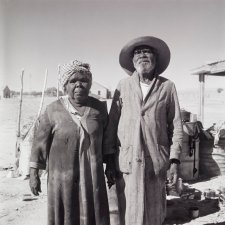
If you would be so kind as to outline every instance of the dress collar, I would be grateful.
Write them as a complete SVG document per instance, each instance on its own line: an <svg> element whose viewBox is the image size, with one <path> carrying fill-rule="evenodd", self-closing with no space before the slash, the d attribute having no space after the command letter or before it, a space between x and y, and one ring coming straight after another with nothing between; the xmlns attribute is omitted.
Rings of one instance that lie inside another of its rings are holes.
<svg viewBox="0 0 225 225"><path fill-rule="evenodd" d="M69 96L67 95L63 96L61 98L66 108L70 113L75 115L79 114L77 110L77 109L74 108L74 107L69 100Z"/></svg>

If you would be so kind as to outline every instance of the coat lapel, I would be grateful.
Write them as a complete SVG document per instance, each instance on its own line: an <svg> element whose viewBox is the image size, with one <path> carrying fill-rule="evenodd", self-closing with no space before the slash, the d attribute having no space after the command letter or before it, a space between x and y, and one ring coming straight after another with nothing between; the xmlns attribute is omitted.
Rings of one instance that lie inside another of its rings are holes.
<svg viewBox="0 0 225 225"><path fill-rule="evenodd" d="M154 91L156 91L155 86L157 85L155 85L157 81L157 77L154 77L150 85L149 90L144 100L144 104L145 104L153 92Z"/></svg>
<svg viewBox="0 0 225 225"><path fill-rule="evenodd" d="M139 82L139 77L136 71L135 71L132 76L131 78L132 82L132 88L135 98L135 100L138 106L141 106L143 101L143 97Z"/></svg>
<svg viewBox="0 0 225 225"><path fill-rule="evenodd" d="M157 97L160 92L159 90L160 86L160 81L158 77L158 76L154 78L152 82L148 93L145 99L144 103L143 110L145 110L153 105L156 100L157 102Z"/></svg>

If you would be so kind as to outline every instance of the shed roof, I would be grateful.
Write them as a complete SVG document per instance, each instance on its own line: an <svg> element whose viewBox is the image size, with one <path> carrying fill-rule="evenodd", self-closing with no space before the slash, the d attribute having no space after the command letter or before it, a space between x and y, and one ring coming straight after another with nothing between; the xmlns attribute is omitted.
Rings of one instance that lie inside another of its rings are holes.
<svg viewBox="0 0 225 225"><path fill-rule="evenodd" d="M192 75L197 75L202 74L214 76L225 76L225 60L221 60L223 61L218 61L206 64L201 66L197 68L192 70Z"/></svg>
<svg viewBox="0 0 225 225"><path fill-rule="evenodd" d="M93 87L100 87L101 88L109 90L108 89L108 88L99 83L95 81L93 81L92 86Z"/></svg>

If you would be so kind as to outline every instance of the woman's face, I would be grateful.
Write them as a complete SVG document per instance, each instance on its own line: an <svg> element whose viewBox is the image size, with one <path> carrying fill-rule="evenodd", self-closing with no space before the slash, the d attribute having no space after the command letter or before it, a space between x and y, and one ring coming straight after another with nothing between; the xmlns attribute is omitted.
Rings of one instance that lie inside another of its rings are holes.
<svg viewBox="0 0 225 225"><path fill-rule="evenodd" d="M84 103L86 100L88 96L91 86L91 77L89 78L86 76L82 74L76 73L77 74L73 74L69 79L65 87L66 92L71 100L76 102L77 103Z"/></svg>

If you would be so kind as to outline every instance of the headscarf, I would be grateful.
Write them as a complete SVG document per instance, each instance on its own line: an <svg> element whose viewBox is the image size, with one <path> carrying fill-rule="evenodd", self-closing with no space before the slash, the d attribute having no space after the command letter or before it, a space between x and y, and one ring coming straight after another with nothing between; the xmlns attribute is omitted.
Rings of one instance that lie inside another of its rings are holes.
<svg viewBox="0 0 225 225"><path fill-rule="evenodd" d="M81 74L85 74L90 76L90 80L92 76L91 70L90 72L90 65L88 63L84 63L77 60L75 60L61 66L60 71L61 76L60 77L60 82L63 88L69 79L72 75L77 73Z"/></svg>

